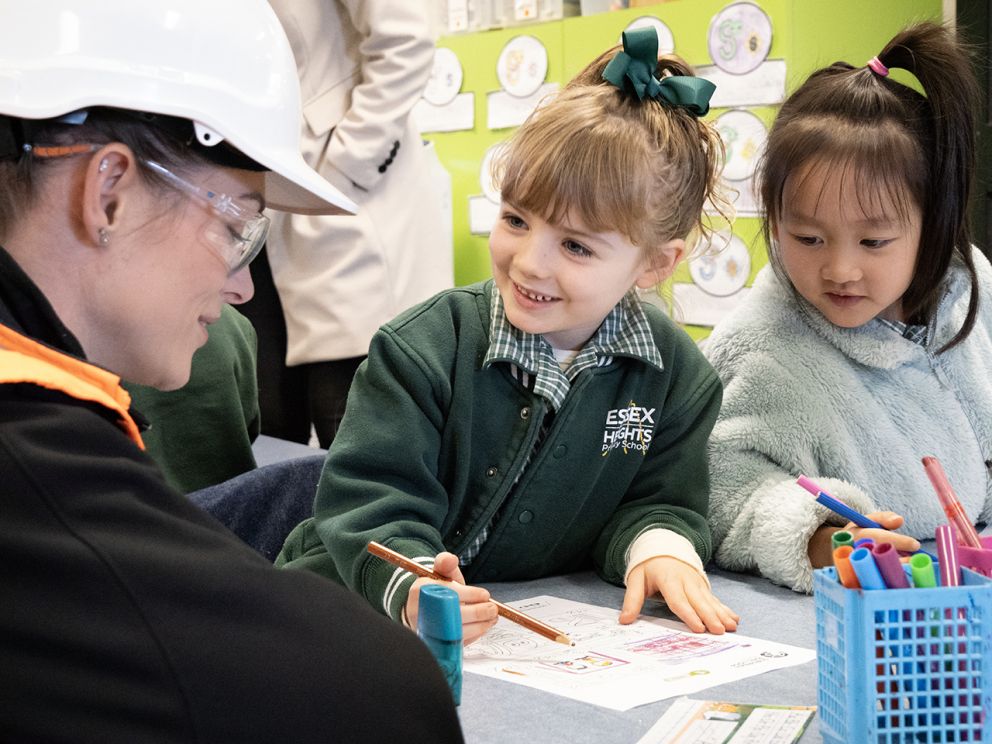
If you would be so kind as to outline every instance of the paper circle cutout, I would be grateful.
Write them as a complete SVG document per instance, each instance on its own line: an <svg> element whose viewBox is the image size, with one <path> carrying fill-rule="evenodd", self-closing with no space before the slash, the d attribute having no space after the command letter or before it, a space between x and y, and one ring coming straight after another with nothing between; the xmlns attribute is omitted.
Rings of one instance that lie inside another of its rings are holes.
<svg viewBox="0 0 992 744"><path fill-rule="evenodd" d="M689 269L692 279L699 288L708 294L721 297L733 295L745 286L751 271L751 257L746 245L740 238L726 231L721 231L711 236L711 241L700 254L689 261Z"/></svg>
<svg viewBox="0 0 992 744"><path fill-rule="evenodd" d="M729 181L743 181L752 177L767 139L767 130L763 121L756 115L748 111L737 109L724 112L713 123L725 144L726 158L722 176Z"/></svg>
<svg viewBox="0 0 992 744"><path fill-rule="evenodd" d="M772 24L768 16L760 7L749 2L738 2L727 6L712 19L708 32L708 51L713 62L724 71L734 74L745 74L757 68L767 57L772 41Z"/></svg>
<svg viewBox="0 0 992 744"><path fill-rule="evenodd" d="M522 35L510 39L503 48L497 61L497 76L502 87L509 94L518 97L526 97L536 93L544 82L548 68L548 58L547 51L542 42L533 36Z"/></svg>
<svg viewBox="0 0 992 744"><path fill-rule="evenodd" d="M674 35L668 26L659 19L653 16L641 16L627 25L624 31L629 31L640 28L647 27L653 27L658 35L658 49L660 54L670 54L674 52L675 46ZM622 35L617 44L622 43Z"/></svg>
<svg viewBox="0 0 992 744"><path fill-rule="evenodd" d="M463 69L455 52L445 47L436 47L431 74L423 93L423 97L427 102L436 106L443 106L453 101L460 91L463 80Z"/></svg>

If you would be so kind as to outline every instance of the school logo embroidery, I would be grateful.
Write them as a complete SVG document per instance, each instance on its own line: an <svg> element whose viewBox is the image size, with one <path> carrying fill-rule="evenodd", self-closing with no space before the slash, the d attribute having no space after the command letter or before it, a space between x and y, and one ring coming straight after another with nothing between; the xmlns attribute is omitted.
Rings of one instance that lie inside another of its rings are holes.
<svg viewBox="0 0 992 744"><path fill-rule="evenodd" d="M616 449L622 449L625 455L632 450L646 455L653 435L655 408L647 408L636 405L634 401L630 401L627 407L608 411L603 436L602 457Z"/></svg>

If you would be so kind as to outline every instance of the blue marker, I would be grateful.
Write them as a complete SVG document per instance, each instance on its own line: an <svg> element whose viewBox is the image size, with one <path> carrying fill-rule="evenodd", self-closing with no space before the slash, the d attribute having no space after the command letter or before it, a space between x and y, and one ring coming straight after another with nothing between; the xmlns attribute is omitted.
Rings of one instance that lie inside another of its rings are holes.
<svg viewBox="0 0 992 744"><path fill-rule="evenodd" d="M870 550L862 547L855 550L851 553L849 559L863 590L881 590L887 587Z"/></svg>
<svg viewBox="0 0 992 744"><path fill-rule="evenodd" d="M818 502L832 511L860 527L883 529L882 525L856 511L842 502L832 497L821 489L810 479L804 475L800 475L796 482L803 488L813 494Z"/></svg>

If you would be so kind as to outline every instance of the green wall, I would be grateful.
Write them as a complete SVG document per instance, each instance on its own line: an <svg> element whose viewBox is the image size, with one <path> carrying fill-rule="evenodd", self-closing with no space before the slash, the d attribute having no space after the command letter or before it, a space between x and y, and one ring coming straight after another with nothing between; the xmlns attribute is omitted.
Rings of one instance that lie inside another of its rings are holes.
<svg viewBox="0 0 992 744"><path fill-rule="evenodd" d="M456 283L463 284L486 278L490 273L487 236L470 234L468 197L480 194L479 171L483 154L490 145L508 138L513 129L489 130L487 126L487 94L501 89L496 74L496 61L507 40L524 33L539 38L548 50L549 63L546 81L563 83L604 50L617 42L621 31L633 20L644 15L656 15L673 31L677 53L696 66L712 64L705 41L709 20L731 0L671 0L651 6L498 30L443 37L437 45L451 48L457 54L465 72L461 91L475 93L475 128L470 131L428 134L452 178ZM786 60L788 93L813 70L839 59L858 65L876 54L894 33L912 20L941 18L941 0L757 0L773 22L773 38L768 58ZM757 218L741 217L734 224L734 232L752 249L752 277L766 261ZM747 107L769 125L776 111L773 106ZM675 275L675 281L692 281L684 264ZM686 329L696 338L704 336L709 329L690 327ZM715 118L728 109L713 109L707 118Z"/></svg>

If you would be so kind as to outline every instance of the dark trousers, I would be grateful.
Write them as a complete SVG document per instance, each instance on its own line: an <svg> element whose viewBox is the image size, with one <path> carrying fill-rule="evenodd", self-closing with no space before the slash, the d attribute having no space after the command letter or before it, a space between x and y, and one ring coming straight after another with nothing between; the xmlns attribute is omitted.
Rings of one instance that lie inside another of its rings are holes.
<svg viewBox="0 0 992 744"><path fill-rule="evenodd" d="M254 298L238 308L252 322L258 337L258 352L257 367L261 428L263 434L295 442L308 443L312 425L322 448L328 448L333 440L344 413L346 399L354 373L365 357L355 357L288 367L285 363L287 335L282 307L275 287L265 249L250 266L255 290Z"/></svg>

